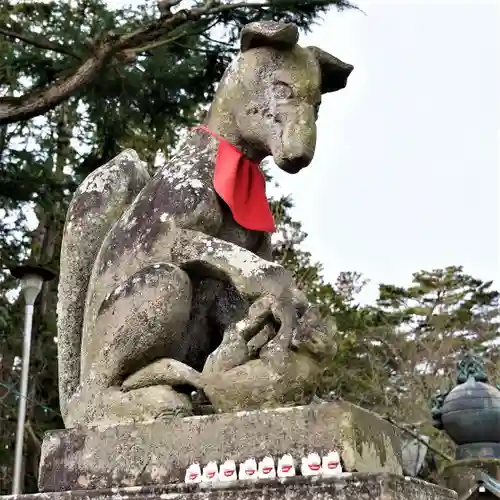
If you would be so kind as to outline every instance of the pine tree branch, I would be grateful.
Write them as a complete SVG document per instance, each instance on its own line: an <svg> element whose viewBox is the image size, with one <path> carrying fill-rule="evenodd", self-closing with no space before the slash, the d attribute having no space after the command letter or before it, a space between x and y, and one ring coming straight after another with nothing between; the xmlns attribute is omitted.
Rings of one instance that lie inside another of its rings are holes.
<svg viewBox="0 0 500 500"><path fill-rule="evenodd" d="M233 44L224 41L216 40L212 39L212 38L205 34L202 34L203 38L204 38L213 43L225 46L231 48L233 48Z"/></svg>
<svg viewBox="0 0 500 500"><path fill-rule="evenodd" d="M177 40L184 38L201 34L203 31L211 29L215 23L213 23L208 26L204 26L201 30L186 32L182 32L176 35L163 39L157 40L148 44L149 45L143 45L129 50L130 53L135 53L137 54L148 51L161 46L169 44L179 45Z"/></svg>
<svg viewBox="0 0 500 500"><path fill-rule="evenodd" d="M269 1L259 2L216 3L212 1L206 1L202 7L195 7L189 10L181 10L168 16L164 16L147 26L121 36L109 34L104 38L94 43L91 55L85 60L71 74L62 76L50 85L40 90L32 90L20 97L10 97L0 98L0 126L29 119L45 113L58 105L83 88L96 80L101 70L113 59L118 63L124 64L133 62L138 48L168 44L174 40L164 40L174 31L181 30L193 22L210 21L224 13L244 9L253 10L271 7ZM288 4L294 7L305 5L327 6L332 4L332 0L283 0L283 8ZM26 44L34 41L25 39ZM182 37L174 36L175 41ZM49 48L46 44L43 48Z"/></svg>
<svg viewBox="0 0 500 500"><path fill-rule="evenodd" d="M0 125L4 125L20 121L29 119L49 111L72 95L78 90L90 83L94 80L98 73L109 59L112 53L112 47L105 45L99 49L89 58L72 74L66 78L62 78L44 89L39 91L33 91L19 98L7 97L0 99Z"/></svg>
<svg viewBox="0 0 500 500"><path fill-rule="evenodd" d="M69 56L74 58L79 59L79 57L64 47L58 44L52 42L46 39L41 37L36 37L28 36L22 33L8 29L0 25L0 34L7 38L18 40L24 43L35 47L43 50L47 50Z"/></svg>

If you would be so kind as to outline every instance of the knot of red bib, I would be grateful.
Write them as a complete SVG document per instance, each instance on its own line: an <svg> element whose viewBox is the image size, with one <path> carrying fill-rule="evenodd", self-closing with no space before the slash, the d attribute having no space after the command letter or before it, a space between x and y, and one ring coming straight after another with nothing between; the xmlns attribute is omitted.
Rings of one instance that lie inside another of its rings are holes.
<svg viewBox="0 0 500 500"><path fill-rule="evenodd" d="M218 144L213 181L214 188L219 197L228 205L235 221L244 228L255 231L268 232L274 232L276 229L274 220L266 194L266 182L263 174L259 167L259 162L250 160L238 149L226 140L218 136L202 125L195 127L217 138Z"/></svg>

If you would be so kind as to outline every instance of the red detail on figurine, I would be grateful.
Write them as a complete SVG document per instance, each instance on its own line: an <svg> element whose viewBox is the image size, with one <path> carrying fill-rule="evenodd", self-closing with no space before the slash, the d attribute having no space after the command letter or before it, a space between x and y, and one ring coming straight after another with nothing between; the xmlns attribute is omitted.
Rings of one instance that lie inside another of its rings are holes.
<svg viewBox="0 0 500 500"><path fill-rule="evenodd" d="M250 160L238 149L226 140L210 131L207 127L201 125L195 128L201 130L217 138L219 142L217 151L213 182L215 190L220 197L229 207L236 222L246 229L264 232L274 232L276 229L274 220L266 194L266 183L265 178L259 167L259 162Z"/></svg>

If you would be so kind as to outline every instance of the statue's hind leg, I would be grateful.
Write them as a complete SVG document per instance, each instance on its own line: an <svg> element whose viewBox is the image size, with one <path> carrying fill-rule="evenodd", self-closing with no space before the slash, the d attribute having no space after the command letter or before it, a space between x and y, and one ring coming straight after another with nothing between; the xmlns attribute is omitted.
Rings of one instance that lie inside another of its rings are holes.
<svg viewBox="0 0 500 500"><path fill-rule="evenodd" d="M83 346L83 359L93 359L92 364L83 370L81 395L74 405L72 421L76 423L122 423L126 421L150 420L169 412L190 412L191 404L188 396L178 392L168 385L157 385L153 377L150 384L142 383L140 388L124 391L121 383L128 377L161 358L170 358L183 362L188 349L187 326L190 317L192 293L190 279L186 273L172 264L162 263L145 268L133 275L113 291L102 304L87 341Z"/></svg>

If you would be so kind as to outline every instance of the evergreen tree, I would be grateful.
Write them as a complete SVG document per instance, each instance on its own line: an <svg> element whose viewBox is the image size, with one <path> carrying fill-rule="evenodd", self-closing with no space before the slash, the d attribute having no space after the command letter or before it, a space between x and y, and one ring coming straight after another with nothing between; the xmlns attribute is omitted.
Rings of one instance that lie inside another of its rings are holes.
<svg viewBox="0 0 500 500"><path fill-rule="evenodd" d="M394 387L399 387L398 413L410 420L420 420L428 417L426 404L437 390L454 383L456 375L456 362L464 351L474 350L487 362L487 371L493 379L497 375L499 348L496 341L499 334L500 303L498 291L492 289L492 281L483 281L465 273L461 266L450 266L443 269L416 272L413 276L413 284L407 288L381 284L377 305L384 322L394 328L397 334L393 343L394 363L397 368L397 383Z"/></svg>

